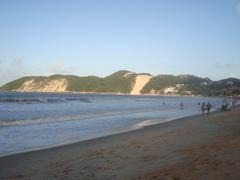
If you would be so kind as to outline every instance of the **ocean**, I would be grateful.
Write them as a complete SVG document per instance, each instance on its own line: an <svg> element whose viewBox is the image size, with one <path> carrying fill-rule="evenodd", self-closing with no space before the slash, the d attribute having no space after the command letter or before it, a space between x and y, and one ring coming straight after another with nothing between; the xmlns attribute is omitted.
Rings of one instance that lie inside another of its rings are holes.
<svg viewBox="0 0 240 180"><path fill-rule="evenodd" d="M199 103L204 102L209 102L213 105L212 112L221 106L222 99L218 98L200 97L160 96L143 96L111 95L82 94L66 93L31 93L9 92L0 92L0 156L4 156L12 154L63 145L109 135L133 130L150 125L167 122L178 118L185 117L201 113ZM181 109L180 103L183 103L183 109Z"/></svg>

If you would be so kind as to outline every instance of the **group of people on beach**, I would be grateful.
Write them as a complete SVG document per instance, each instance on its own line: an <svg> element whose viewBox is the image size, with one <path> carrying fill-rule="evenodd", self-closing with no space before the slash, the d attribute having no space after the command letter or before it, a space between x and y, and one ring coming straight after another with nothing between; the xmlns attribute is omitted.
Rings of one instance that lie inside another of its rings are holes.
<svg viewBox="0 0 240 180"><path fill-rule="evenodd" d="M209 114L211 112L212 104L210 102L204 103L206 102L202 102L202 105L199 101L198 105L201 106L201 110L202 114L206 114L205 113ZM184 109L184 105L182 101L180 104L180 109L183 110ZM167 105L166 104L163 100L163 105Z"/></svg>
<svg viewBox="0 0 240 180"><path fill-rule="evenodd" d="M205 114L207 111L207 114L209 114L211 110L212 106L210 102L207 103L203 102L202 101L201 108L202 114ZM199 104L200 106L200 103Z"/></svg>
<svg viewBox="0 0 240 180"><path fill-rule="evenodd" d="M240 107L240 98L238 101L236 97L232 97L232 99L224 99L221 106L221 111L229 111L233 108L238 107Z"/></svg>

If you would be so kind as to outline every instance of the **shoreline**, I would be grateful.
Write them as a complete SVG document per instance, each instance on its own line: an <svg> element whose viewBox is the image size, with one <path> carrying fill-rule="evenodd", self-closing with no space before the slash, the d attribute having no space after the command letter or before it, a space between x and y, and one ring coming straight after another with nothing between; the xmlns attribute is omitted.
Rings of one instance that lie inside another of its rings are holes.
<svg viewBox="0 0 240 180"><path fill-rule="evenodd" d="M116 134L62 146L41 150L6 156L0 158L0 179L15 179L32 179L36 178L41 179L75 179L79 178L88 179L169 179L203 179L208 177L208 179L239 179L240 175L240 159L239 155L240 145L240 136L239 132L240 124L240 109L233 109L232 111L226 112L215 112L208 115L196 115L156 125L152 125L133 131Z"/></svg>
<svg viewBox="0 0 240 180"><path fill-rule="evenodd" d="M193 115L177 118L173 118L168 120L164 122L158 122L154 124L146 125L142 127L136 128L132 128L128 130L122 130L122 131L111 134L100 136L83 140L78 141L69 142L53 145L46 147L33 148L28 150L20 150L16 152L3 154L4 155L0 155L0 159L6 157L18 155L39 151L55 148L60 148L66 146L83 143L88 141L92 141L92 140L96 141L99 139L106 138L112 136L117 136L126 133L130 133L132 132L141 130L145 128L156 126L163 124L173 122L171 121L176 121L181 120L187 118L195 118L193 117L203 115L200 113L198 113ZM216 110L211 113L218 113L218 110ZM6 127L8 127L7 125Z"/></svg>
<svg viewBox="0 0 240 180"><path fill-rule="evenodd" d="M161 97L201 97L218 98L231 98L231 96L225 96L227 97L221 96L214 96L196 95L176 95L178 94L174 95L156 94L139 94L121 93L116 93L92 92L85 92L73 91L55 92L47 92L29 91L20 91L16 90L6 91L1 91L0 89L0 92L4 92L9 93L13 92L18 93L31 93L48 94L71 94L88 95L106 95L123 96L134 96L132 97L139 96L143 96L156 97L154 96Z"/></svg>

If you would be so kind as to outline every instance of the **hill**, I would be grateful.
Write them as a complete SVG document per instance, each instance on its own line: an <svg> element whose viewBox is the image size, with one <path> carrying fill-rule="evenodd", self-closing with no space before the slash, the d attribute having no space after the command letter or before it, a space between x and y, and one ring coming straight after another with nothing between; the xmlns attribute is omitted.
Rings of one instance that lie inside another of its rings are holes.
<svg viewBox="0 0 240 180"><path fill-rule="evenodd" d="M158 75L151 79L152 80L148 83L146 85L141 91L142 94L154 94L177 95L197 95L214 96L218 96L223 95L223 96L236 94L240 94L240 80L235 78L230 78L218 81L213 81L208 78L202 78L191 75L181 75L177 76L169 75Z"/></svg>
<svg viewBox="0 0 240 180"><path fill-rule="evenodd" d="M101 93L130 93L135 79L137 75L136 73L132 73L129 71L122 70L114 73L104 78L102 78L95 76L90 76L82 77L70 75L54 75L47 77L40 76L36 76L24 77L8 83L1 87L1 90L8 91L13 91L13 90L17 91L38 92L64 92L68 91L73 92L78 92Z"/></svg>
<svg viewBox="0 0 240 180"><path fill-rule="evenodd" d="M153 76L148 73L142 73L138 74L130 71L125 70L121 70L103 78L95 76L90 76L82 77L70 75L54 75L46 77L44 76L30 76L21 78L8 83L1 87L0 90L5 91L47 92L74 92L95 93L134 94L132 95L147 94L174 95L200 95L213 96L240 95L240 80L235 78L230 78L217 81L213 81L208 78L203 78L191 75L180 75L176 76L170 75L161 75Z"/></svg>

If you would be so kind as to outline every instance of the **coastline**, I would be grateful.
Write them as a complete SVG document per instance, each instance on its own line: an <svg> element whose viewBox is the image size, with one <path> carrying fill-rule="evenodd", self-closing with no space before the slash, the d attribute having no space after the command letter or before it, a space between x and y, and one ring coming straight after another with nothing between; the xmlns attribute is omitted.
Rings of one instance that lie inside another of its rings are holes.
<svg viewBox="0 0 240 180"><path fill-rule="evenodd" d="M239 155L240 145L240 136L239 132L240 124L240 109L235 109L228 112L215 112L208 115L196 115L156 125L152 125L132 131L107 136L58 147L6 156L0 158L0 179L32 179L36 178L41 179L45 178L52 179L76 179L78 178L89 179L152 179L156 178L161 179L175 178L194 179L210 177L209 179L235 179L240 177L240 159Z"/></svg>
<svg viewBox="0 0 240 180"><path fill-rule="evenodd" d="M2 91L0 90L1 93L20 93L31 93L48 94L70 94L87 95L105 95L122 96L131 96L135 97L136 96L157 97L155 96L160 97L202 97L219 98L233 98L230 96L213 96L197 95L182 95L178 94L174 95L158 94L139 94L121 93L113 93L105 92L107 93L101 92L88 92L72 91L54 92L47 92L29 91L20 91L16 90L6 91Z"/></svg>
<svg viewBox="0 0 240 180"><path fill-rule="evenodd" d="M187 118L193 118L196 116L201 116L201 113L197 113L199 114L196 114L184 117L167 119L166 121L162 122L157 122L150 124L152 123L145 125L136 127L128 129L122 130L122 131L107 135L91 138L83 140L79 140L71 142L63 142L63 143L50 146L46 147L42 147L25 150L20 150L17 152L9 153L0 155L0 159L3 158L10 156L20 155L22 154L29 153L33 152L46 150L56 148L58 148L71 145L84 143L88 141L97 141L98 139L107 138L113 136L118 136L122 134L129 133L136 131L142 130L145 128L156 126L166 123L168 123L172 121L176 121L181 120ZM217 110L216 110L211 113L216 113L219 111ZM143 123L142 121L140 124Z"/></svg>

